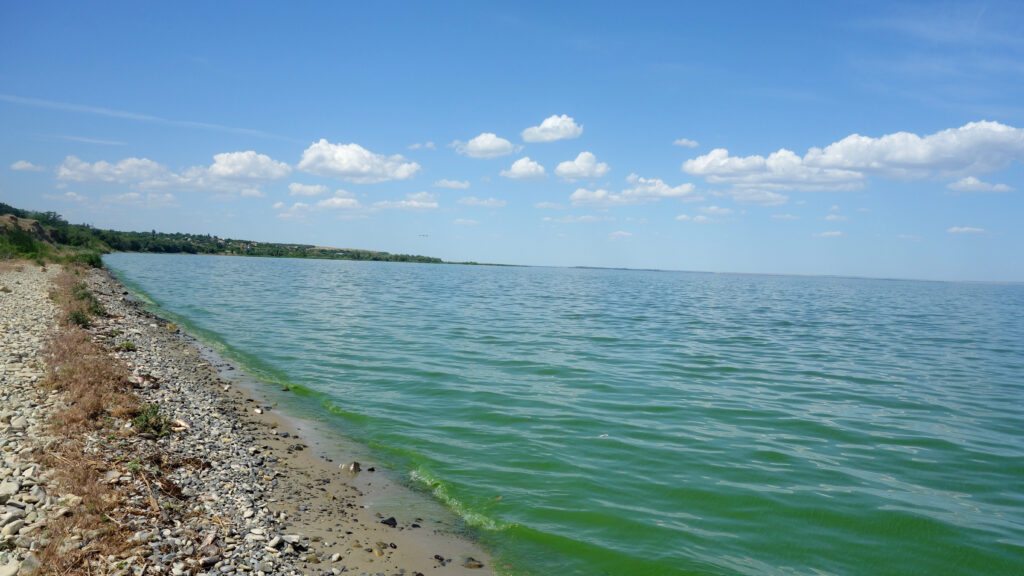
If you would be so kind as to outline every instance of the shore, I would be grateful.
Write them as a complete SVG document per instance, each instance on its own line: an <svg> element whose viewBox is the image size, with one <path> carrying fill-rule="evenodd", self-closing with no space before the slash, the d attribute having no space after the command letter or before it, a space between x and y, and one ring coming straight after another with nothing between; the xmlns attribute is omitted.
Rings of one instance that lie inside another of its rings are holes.
<svg viewBox="0 0 1024 576"><path fill-rule="evenodd" d="M474 543L454 533L448 520L421 516L390 495L405 489L388 481L370 461L354 472L344 454L328 453L310 439L311 427L279 413L254 390L246 389L232 374L237 372L170 323L142 309L122 285L103 270L90 270L83 279L107 312L88 328L93 337L129 366L140 402L157 404L164 415L177 424L175 432L162 436L122 432L114 439L85 434L83 456L107 462L104 482L135 485L138 502L124 502L125 513L116 523L130 525L132 546L118 557L99 558L91 573L120 574L403 574L492 574L492 559ZM0 521L0 576L28 572L47 543L47 522L74 513L75 494L49 494L51 472L33 462L33 452L53 441L47 427L52 411L65 400L39 386L47 370L40 355L48 335L58 328L58 311L47 295L57 271L26 262L0 269L0 285L11 291L0 293L0 442L3 452L0 501L7 509ZM87 547L89 534L73 545Z"/></svg>

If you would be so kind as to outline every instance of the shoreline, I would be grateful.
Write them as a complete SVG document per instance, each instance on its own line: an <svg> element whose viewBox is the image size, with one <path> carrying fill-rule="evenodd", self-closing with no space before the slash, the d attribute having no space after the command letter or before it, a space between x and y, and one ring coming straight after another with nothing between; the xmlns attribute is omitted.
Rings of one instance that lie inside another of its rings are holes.
<svg viewBox="0 0 1024 576"><path fill-rule="evenodd" d="M278 411L259 390L256 380L194 338L148 310L107 269L91 269L82 277L108 313L95 321L89 332L130 368L141 402L158 404L169 419L183 422L186 428L158 438L147 438L133 432L120 441L153 456L141 464L179 488L177 497L149 489L161 503L160 521L137 520L137 545L130 559L117 558L110 573L131 574L340 574L477 575L494 573L492 557L446 518L429 517L429 508L410 506L412 490L389 480L373 463L364 462L360 473L349 473L346 454L331 450L327 437L318 437L314 423ZM2 555L0 574L17 574L17 563L41 548L41 543ZM139 459L111 464L111 481L141 484L131 471ZM21 281L41 283L54 277L31 274L34 264L22 263L30 271L13 274ZM98 455L112 448L92 437L85 448ZM115 348L122 342L130 342L132 350ZM47 292L50 286L34 286L37 291ZM48 329L56 330L56 314Z"/></svg>

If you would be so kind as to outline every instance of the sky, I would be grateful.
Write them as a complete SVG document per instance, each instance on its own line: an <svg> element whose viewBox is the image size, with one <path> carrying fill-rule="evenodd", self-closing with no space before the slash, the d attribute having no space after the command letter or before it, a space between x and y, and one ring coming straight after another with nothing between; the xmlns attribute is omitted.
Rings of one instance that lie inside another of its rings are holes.
<svg viewBox="0 0 1024 576"><path fill-rule="evenodd" d="M0 201L25 209L59 212L71 221L103 228L208 234L234 238L420 254L456 261L559 266L596 266L753 273L816 274L943 280L1024 281L1024 8L1020 3L780 2L522 2L383 2L363 3L147 2L57 3L40 1L0 4Z"/></svg>

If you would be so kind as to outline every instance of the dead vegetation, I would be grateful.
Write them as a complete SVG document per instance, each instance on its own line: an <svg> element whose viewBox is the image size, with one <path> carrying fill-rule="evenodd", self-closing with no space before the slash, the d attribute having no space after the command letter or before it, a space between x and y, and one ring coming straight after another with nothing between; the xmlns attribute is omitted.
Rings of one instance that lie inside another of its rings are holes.
<svg viewBox="0 0 1024 576"><path fill-rule="evenodd" d="M40 555L42 575L61 575L94 574L89 560L118 556L131 546L127 543L130 532L118 517L125 515L124 504L130 499L134 484L116 484L109 481L106 472L118 469L118 462L105 461L105 454L87 454L86 434L112 442L126 435L119 424L139 413L139 400L132 391L128 368L97 343L73 316L75 312L91 318L102 314L102 308L73 269L59 274L52 296L65 313L66 322L51 339L45 351L48 367L48 375L44 385L63 393L66 406L53 415L50 431L56 439L38 455L40 462L56 472L55 479L65 500L77 505L68 507L67 514L48 524L49 543ZM146 474L140 468L126 467L124 474Z"/></svg>

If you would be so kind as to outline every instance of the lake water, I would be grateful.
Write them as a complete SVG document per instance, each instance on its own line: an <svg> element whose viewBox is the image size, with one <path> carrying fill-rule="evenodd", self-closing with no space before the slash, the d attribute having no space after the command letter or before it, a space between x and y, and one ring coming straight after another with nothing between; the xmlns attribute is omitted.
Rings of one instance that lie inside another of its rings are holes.
<svg viewBox="0 0 1024 576"><path fill-rule="evenodd" d="M487 267L172 255L112 254L103 259L125 282L261 379L298 387L293 404L323 420L330 430L358 441L408 483L434 496L460 515L514 574L872 574L1024 574L1024 286L613 270Z"/></svg>

